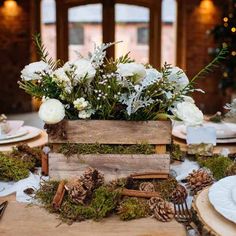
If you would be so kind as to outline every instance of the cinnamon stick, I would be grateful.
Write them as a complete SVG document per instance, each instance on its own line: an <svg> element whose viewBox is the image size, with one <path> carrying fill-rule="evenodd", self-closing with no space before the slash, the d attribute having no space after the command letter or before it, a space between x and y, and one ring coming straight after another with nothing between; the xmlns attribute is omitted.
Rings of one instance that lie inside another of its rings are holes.
<svg viewBox="0 0 236 236"><path fill-rule="evenodd" d="M164 179L168 178L169 175L164 173L152 172L148 172L148 173L132 174L130 177L134 179Z"/></svg>
<svg viewBox="0 0 236 236"><path fill-rule="evenodd" d="M133 190L124 188L121 192L121 195L125 196L136 197L147 198L156 197L160 197L160 194L157 192L149 192L145 191Z"/></svg>
<svg viewBox="0 0 236 236"><path fill-rule="evenodd" d="M59 184L55 195L53 199L52 205L55 210L61 209L60 208L60 207L62 203L65 193L65 182L63 179Z"/></svg>
<svg viewBox="0 0 236 236"><path fill-rule="evenodd" d="M41 159L41 163L42 169L41 173L42 171L42 175L47 176L48 176L48 155L43 152L42 151Z"/></svg>

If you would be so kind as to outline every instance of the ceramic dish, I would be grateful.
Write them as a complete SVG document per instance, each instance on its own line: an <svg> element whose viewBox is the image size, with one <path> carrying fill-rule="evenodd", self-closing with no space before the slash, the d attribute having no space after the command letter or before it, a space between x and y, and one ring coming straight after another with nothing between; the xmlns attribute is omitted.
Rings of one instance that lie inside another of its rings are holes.
<svg viewBox="0 0 236 236"><path fill-rule="evenodd" d="M19 128L16 132L15 132L11 134L10 133L3 135L0 136L0 141L11 139L19 137L27 134L28 132L28 130L24 127Z"/></svg>
<svg viewBox="0 0 236 236"><path fill-rule="evenodd" d="M215 210L222 215L227 219L235 223L236 223L236 206L235 197L236 180L236 176L230 176L220 180L211 186L209 190L209 199L210 203L214 206Z"/></svg>
<svg viewBox="0 0 236 236"><path fill-rule="evenodd" d="M23 129L24 127L26 131L27 129L27 134L19 137L3 140L0 140L0 144L2 145L3 144L7 144L12 143L19 142L31 139L36 137L40 134L41 130L37 128L29 126L23 126Z"/></svg>

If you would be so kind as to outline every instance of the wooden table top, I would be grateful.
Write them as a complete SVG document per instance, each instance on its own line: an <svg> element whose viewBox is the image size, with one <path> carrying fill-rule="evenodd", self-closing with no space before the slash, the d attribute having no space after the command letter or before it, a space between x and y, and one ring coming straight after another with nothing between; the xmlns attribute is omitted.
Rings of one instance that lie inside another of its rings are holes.
<svg viewBox="0 0 236 236"><path fill-rule="evenodd" d="M26 144L30 146L31 147L40 147L48 143L48 136L46 132L42 130L39 136L36 137L31 139L20 142L14 143L4 144L0 144L0 152L7 152L12 151L13 148L18 145L22 144Z"/></svg>
<svg viewBox="0 0 236 236"><path fill-rule="evenodd" d="M27 205L15 201L15 196L12 195L4 198L0 198L0 202L7 199L9 202L8 206L0 222L0 235L5 236L53 236L106 236L186 236L185 228L174 220L172 222L164 223L151 218L146 218L129 221L122 221L116 216L109 217L99 222L95 222L90 220L70 225L70 226L64 223L60 225L61 221L54 214L50 214L43 209L37 206L25 206Z"/></svg>
<svg viewBox="0 0 236 236"><path fill-rule="evenodd" d="M226 148L228 149L230 153L236 153L236 143L227 143L229 144L225 143L227 144L218 144L214 147L213 152L214 154L218 154L223 150L221 149ZM185 152L186 150L187 152L187 145L185 140L180 139L173 136L172 135L173 141L173 143L176 144L180 145L181 150Z"/></svg>

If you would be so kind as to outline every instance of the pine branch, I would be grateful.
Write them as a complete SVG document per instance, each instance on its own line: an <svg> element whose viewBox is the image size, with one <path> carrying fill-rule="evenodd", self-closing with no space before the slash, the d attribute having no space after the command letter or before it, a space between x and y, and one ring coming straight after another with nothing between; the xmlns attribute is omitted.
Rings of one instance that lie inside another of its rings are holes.
<svg viewBox="0 0 236 236"><path fill-rule="evenodd" d="M204 68L195 75L191 81L192 84L196 79L205 77L207 73L213 72L214 69L218 67L220 62L225 59L227 54L228 54L228 51L227 47L223 47L225 48L222 48L217 56Z"/></svg>
<svg viewBox="0 0 236 236"><path fill-rule="evenodd" d="M51 69L56 69L61 62L60 60L54 61L54 59L50 57L49 58L49 54L46 48L42 42L42 40L40 34L35 34L37 35L33 35L33 40L35 44L37 51L38 55L40 56L41 60L50 65Z"/></svg>

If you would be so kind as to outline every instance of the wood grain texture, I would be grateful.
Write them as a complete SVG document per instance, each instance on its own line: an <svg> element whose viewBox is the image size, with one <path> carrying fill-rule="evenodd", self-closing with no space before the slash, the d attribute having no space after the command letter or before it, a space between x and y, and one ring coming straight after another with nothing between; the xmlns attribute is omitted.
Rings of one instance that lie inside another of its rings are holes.
<svg viewBox="0 0 236 236"><path fill-rule="evenodd" d="M197 195L195 197L192 206L195 218L200 227L201 233L202 236L235 236L236 234L236 224L233 223L228 220L218 213L211 204L208 198L208 194L209 188L206 188Z"/></svg>
<svg viewBox="0 0 236 236"><path fill-rule="evenodd" d="M15 196L9 196L6 198L0 198L0 201L8 200L9 204L0 223L0 235L3 236L186 236L185 228L174 220L167 223L160 222L152 218L146 218L129 221L121 221L118 217L114 216L105 219L99 222L90 221L81 222L70 225L61 222L55 214L50 214L44 209L34 205L29 207L25 204L21 204L15 201Z"/></svg>
<svg viewBox="0 0 236 236"><path fill-rule="evenodd" d="M136 173L142 174L143 173L153 172L157 173L168 176L169 172L170 164L170 158L169 154L165 154L157 155L159 154L147 155L131 155L109 154L73 155L67 159L63 154L55 153L49 153L49 176L54 179L58 179L69 178L75 176L81 175L86 168L90 166L99 170L104 173L106 182L108 181L122 177L126 177Z"/></svg>
<svg viewBox="0 0 236 236"><path fill-rule="evenodd" d="M71 121L66 121L66 134L67 140L64 140L59 137L51 137L49 134L49 143L64 143L67 141L71 143L89 143L112 144L139 144L143 143L156 144L171 144L171 125L170 121L134 121L100 120L79 120L73 121L69 120Z"/></svg>

